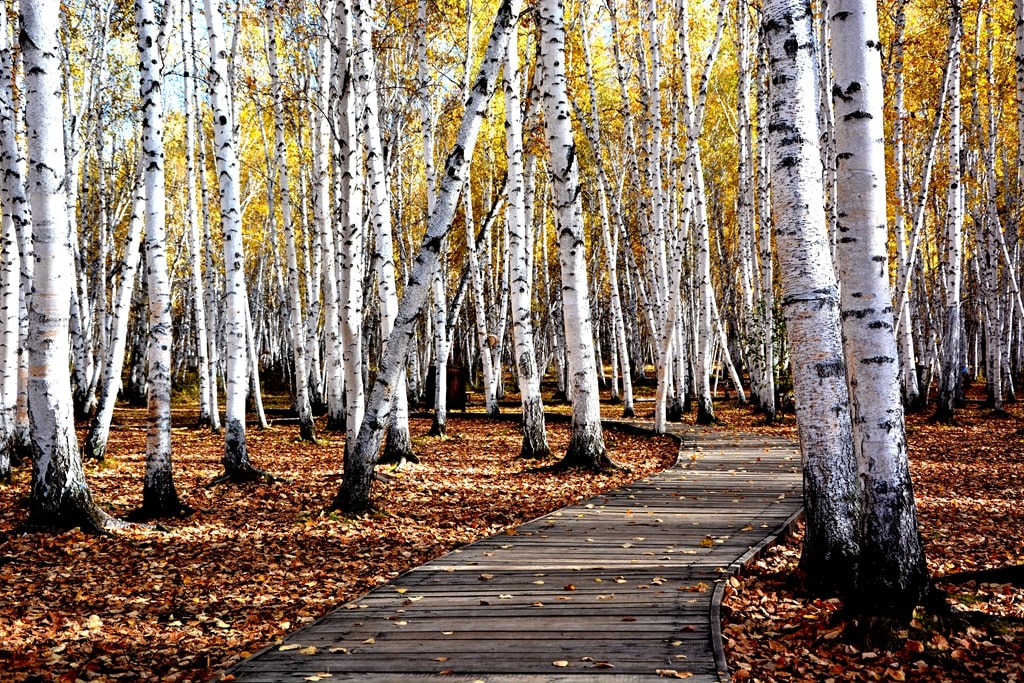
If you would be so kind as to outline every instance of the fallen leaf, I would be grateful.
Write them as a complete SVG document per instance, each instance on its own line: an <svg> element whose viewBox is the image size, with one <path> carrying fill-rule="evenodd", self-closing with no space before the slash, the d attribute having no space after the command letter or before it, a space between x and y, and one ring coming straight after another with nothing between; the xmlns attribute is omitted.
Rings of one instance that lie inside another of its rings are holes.
<svg viewBox="0 0 1024 683"><path fill-rule="evenodd" d="M552 665L558 667L568 667L570 663L566 660L558 660L552 662Z"/></svg>

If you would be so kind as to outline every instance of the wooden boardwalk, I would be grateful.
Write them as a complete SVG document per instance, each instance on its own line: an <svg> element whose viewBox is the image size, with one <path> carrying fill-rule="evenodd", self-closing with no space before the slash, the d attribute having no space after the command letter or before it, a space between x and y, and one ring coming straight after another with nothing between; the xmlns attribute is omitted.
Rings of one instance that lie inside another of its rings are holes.
<svg viewBox="0 0 1024 683"><path fill-rule="evenodd" d="M723 582L795 519L802 506L799 454L792 442L724 432L685 432L678 466L463 548L410 571L231 668L234 680L252 683L286 681L354 681L398 683L413 681L511 683L621 683L683 677L694 683L729 680L721 647L719 608Z"/></svg>

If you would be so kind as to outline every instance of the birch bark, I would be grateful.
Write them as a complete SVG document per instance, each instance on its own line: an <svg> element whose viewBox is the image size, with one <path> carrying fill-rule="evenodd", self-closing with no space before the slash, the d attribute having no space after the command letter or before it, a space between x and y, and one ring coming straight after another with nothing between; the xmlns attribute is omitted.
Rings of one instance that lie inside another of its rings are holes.
<svg viewBox="0 0 1024 683"><path fill-rule="evenodd" d="M21 43L25 69L25 94L28 168L27 191L32 217L32 238L35 258L33 288L28 301L29 335L29 361L28 404L32 438L33 464L29 525L46 528L67 528L80 527L101 531L117 524L95 504L84 474L74 428L72 388L68 362L70 352L69 325L71 294L75 286L65 181L65 154L62 130L62 84L60 66L60 9L58 0L25 0L21 2Z"/></svg>
<svg viewBox="0 0 1024 683"><path fill-rule="evenodd" d="M945 266L941 372L934 419L947 422L953 419L961 385L960 378L963 364L961 304L962 260L963 193L961 173L961 49L963 26L959 0L950 2L952 41L949 52L950 65L949 98L948 150L949 182L947 190L945 225L945 251L942 259Z"/></svg>
<svg viewBox="0 0 1024 683"><path fill-rule="evenodd" d="M882 83L877 12L874 0L834 0L830 21L832 40L837 171L836 214L837 241L836 250L841 287L841 313L845 362L849 388L853 441L861 487L862 505L855 608L865 614L908 618L923 596L928 579L909 469L898 355L889 282Z"/></svg>
<svg viewBox="0 0 1024 683"><path fill-rule="evenodd" d="M551 452L547 441L540 383L541 378L537 367L532 314L533 287L529 256L532 246L529 227L526 222L523 153L522 108L520 100L521 77L519 65L518 42L513 34L506 51L504 67L505 120L506 146L508 157L507 206L506 211L512 272L511 299L513 323L514 351L521 402L523 439L519 457L530 459L546 458Z"/></svg>
<svg viewBox="0 0 1024 683"><path fill-rule="evenodd" d="M395 271L392 218L380 125L380 112L374 50L372 42L373 0L355 0L353 4L355 15L353 30L355 51L353 56L355 83L362 111L361 117L368 170L366 181L370 196L371 221L376 233L376 249L374 256L377 273L381 315L381 337L386 340L394 327L398 307L397 280ZM383 459L388 462L417 461L409 435L408 416L408 398L406 390L406 377L403 373L399 376Z"/></svg>
<svg viewBox="0 0 1024 683"><path fill-rule="evenodd" d="M600 418L600 409L587 278L578 159L572 130L566 78L564 8L561 0L541 0L537 5L540 28L540 56L545 76L541 93L543 105L546 136L550 152L550 172L558 238L567 362L572 383L572 421L570 442L560 467L579 467L600 470L618 466L607 455Z"/></svg>
<svg viewBox="0 0 1024 683"><path fill-rule="evenodd" d="M2 177L0 184L0 279L0 398L0 483L10 477L12 460L17 459L18 441L18 418L19 370L22 347L20 335L22 290L20 277L22 272L19 235L29 225L24 184L24 159L18 145L15 121L16 114L13 91L13 64L6 4L0 5L0 173Z"/></svg>
<svg viewBox="0 0 1024 683"><path fill-rule="evenodd" d="M286 147L283 96L278 72L277 45L275 26L275 4L268 2L265 9L266 17L266 41L274 120L274 160L280 193L281 214L285 244L287 272L287 298L289 310L289 329L294 369L295 405L298 415L300 440L316 443L316 439L308 387L308 374L299 270L291 196L291 186Z"/></svg>
<svg viewBox="0 0 1024 683"><path fill-rule="evenodd" d="M225 298L226 386L224 427L225 445L223 460L226 476L233 480L247 480L259 475L248 457L245 434L245 405L248 375L248 353L246 327L246 288L238 155L234 134L234 118L230 98L228 74L228 61L219 6L212 0L204 0L211 59L209 78L211 92L222 227L225 280Z"/></svg>
<svg viewBox="0 0 1024 683"><path fill-rule="evenodd" d="M162 84L163 59L160 47L161 28L157 21L152 0L135 0L135 15L140 63L140 88L142 104L141 157L145 202L145 246L149 304L148 401L146 467L141 514L146 517L178 515L182 510L174 484L171 454L171 350L172 344L171 295L166 250L166 206Z"/></svg>
<svg viewBox="0 0 1024 683"><path fill-rule="evenodd" d="M782 302L792 363L796 416L803 458L804 488L807 529L801 563L811 583L822 585L852 586L858 553L859 495L839 320L839 300L826 229L816 108L817 82L813 17L809 0L768 0L764 6L763 31L768 53L772 87L768 103L768 141L771 165L771 205L781 277Z"/></svg>

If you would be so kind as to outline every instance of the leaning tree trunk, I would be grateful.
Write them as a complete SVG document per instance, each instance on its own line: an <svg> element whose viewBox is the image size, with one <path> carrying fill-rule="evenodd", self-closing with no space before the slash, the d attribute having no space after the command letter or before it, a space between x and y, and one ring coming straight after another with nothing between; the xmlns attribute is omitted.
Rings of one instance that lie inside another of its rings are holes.
<svg viewBox="0 0 1024 683"><path fill-rule="evenodd" d="M816 113L817 90L812 15L807 0L766 0L762 29L769 54L772 88L769 101L768 143L771 153L771 207L776 228L776 243L781 276L782 304L791 353L796 415L803 460L807 529L801 562L810 582L821 587L852 587L858 555L859 495L840 330L839 298L831 260L824 205Z"/></svg>
<svg viewBox="0 0 1024 683"><path fill-rule="evenodd" d="M170 283L166 252L166 213L163 124L162 73L163 64L159 38L160 28L157 22L152 0L136 0L135 7L140 63L140 84L142 103L142 136L141 140L145 210L145 246L149 302L148 395L148 417L145 478L141 514L147 517L178 515L182 510L174 484L171 455L171 361L172 335Z"/></svg>
<svg viewBox="0 0 1024 683"><path fill-rule="evenodd" d="M69 368L69 305L75 285L65 183L62 90L60 66L60 9L58 0L23 0L21 7L21 36L25 73L25 119L28 125L27 147L29 166L27 182L35 260L33 286L28 302L30 375L28 385L33 461L29 525L48 528L85 528L102 532L115 522L95 504L84 474L74 427L72 386Z"/></svg>
<svg viewBox="0 0 1024 683"><path fill-rule="evenodd" d="M837 0L831 15L837 167L836 211L838 236L836 251L841 287L841 315L846 369L849 386L854 449L861 484L862 504L856 598L849 606L866 616L890 616L907 620L925 592L928 579L910 475L901 390L901 378L889 278L882 79L880 60L877 12L874 0Z"/></svg>
<svg viewBox="0 0 1024 683"><path fill-rule="evenodd" d="M450 230L467 169L490 101L496 87L497 76L510 37L518 17L518 2L503 0L498 8L493 30L471 92L453 150L447 159L434 211L429 215L426 233L401 299L394 327L388 338L355 445L346 454L344 480L331 507L353 514L362 514L370 509L370 489L379 450L388 421L393 397L418 320L426 300L442 242Z"/></svg>
<svg viewBox="0 0 1024 683"><path fill-rule="evenodd" d="M225 443L223 461L226 476L233 480L248 480L260 474L250 463L246 447L245 408L248 374L248 353L246 327L246 290L240 192L240 170L233 132L233 114L230 103L227 56L219 7L213 0L204 0L211 55L210 79L222 228L225 277L225 296L226 386L224 427Z"/></svg>
<svg viewBox="0 0 1024 683"><path fill-rule="evenodd" d="M566 454L559 466L602 470L617 466L607 455L602 431L588 288L586 278L586 244L584 239L578 161L571 125L571 112L568 98L565 59L565 30L562 4L557 0L543 0L538 4L540 29L540 58L544 70L543 101L546 136L550 152L550 170L557 227L561 273L563 317L567 357L572 384L572 420L570 440Z"/></svg>

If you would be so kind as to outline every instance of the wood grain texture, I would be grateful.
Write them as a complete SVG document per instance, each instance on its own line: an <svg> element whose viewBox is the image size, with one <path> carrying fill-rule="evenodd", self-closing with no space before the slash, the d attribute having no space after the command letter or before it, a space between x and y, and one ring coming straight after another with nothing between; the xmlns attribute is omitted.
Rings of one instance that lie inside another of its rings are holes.
<svg viewBox="0 0 1024 683"><path fill-rule="evenodd" d="M720 584L790 524L802 508L800 454L793 443L740 434L680 429L681 449L678 466L463 548L414 569L236 665L229 673L247 683L312 680L381 682L612 683L665 680L658 670L692 673L692 683L729 680L721 653L718 607Z"/></svg>

